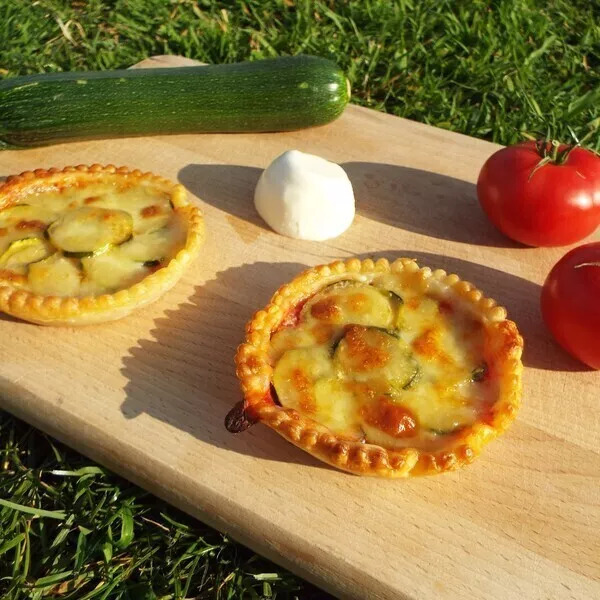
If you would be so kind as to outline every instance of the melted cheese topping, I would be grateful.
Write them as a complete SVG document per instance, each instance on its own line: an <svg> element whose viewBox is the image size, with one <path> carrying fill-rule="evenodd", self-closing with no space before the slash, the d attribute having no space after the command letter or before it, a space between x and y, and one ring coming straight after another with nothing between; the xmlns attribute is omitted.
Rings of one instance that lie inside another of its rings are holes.
<svg viewBox="0 0 600 600"><path fill-rule="evenodd" d="M286 407L293 408L327 427L341 438L369 442L392 448L409 446L427 449L441 448L462 429L487 416L494 397L494 383L489 376L483 357L485 333L483 324L467 311L462 311L458 302L452 303L430 291L423 293L401 288L396 280L381 278L374 284L343 282L324 289L306 302L300 313L298 322L280 329L272 337L268 356L274 368L273 383L279 402Z"/></svg>
<svg viewBox="0 0 600 600"><path fill-rule="evenodd" d="M135 284L154 271L166 265L186 243L186 224L172 207L169 194L144 181L132 185L126 181L106 181L45 190L29 196L21 203L12 205L0 211L0 279L38 294L49 296L85 296L112 293Z"/></svg>

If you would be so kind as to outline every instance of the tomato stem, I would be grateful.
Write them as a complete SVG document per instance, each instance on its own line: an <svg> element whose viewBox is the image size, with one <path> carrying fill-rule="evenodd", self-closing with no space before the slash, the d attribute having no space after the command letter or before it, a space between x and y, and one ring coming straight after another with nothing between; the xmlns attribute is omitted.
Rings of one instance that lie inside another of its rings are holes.
<svg viewBox="0 0 600 600"><path fill-rule="evenodd" d="M559 166L565 164L570 154L575 148L582 147L583 143L587 141L596 131L591 129L582 139L578 139L574 131L569 127L574 143L562 145L559 141L543 136L539 137L535 142L536 150L542 161L537 165L532 174L541 166L550 162L555 165ZM561 145L565 146L561 149Z"/></svg>
<svg viewBox="0 0 600 600"><path fill-rule="evenodd" d="M576 147L580 146L580 142L566 145L561 149L561 143L556 140L549 140L545 138L542 138L536 141L536 150L542 159L549 159L545 162L550 162L556 165L561 165L565 163L571 151Z"/></svg>
<svg viewBox="0 0 600 600"><path fill-rule="evenodd" d="M551 164L559 166L564 165L573 149L577 147L581 146L581 142L574 136L576 143L572 144L566 145L561 149L561 143L556 140L549 140L544 137L537 139L535 143L537 153L541 158L532 171L528 179L531 180L534 174L546 164Z"/></svg>

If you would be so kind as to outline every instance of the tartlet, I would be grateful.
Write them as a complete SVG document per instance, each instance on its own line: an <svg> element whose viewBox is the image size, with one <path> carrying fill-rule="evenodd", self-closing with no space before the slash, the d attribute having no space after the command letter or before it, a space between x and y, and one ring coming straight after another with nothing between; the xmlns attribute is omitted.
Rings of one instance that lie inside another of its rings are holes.
<svg viewBox="0 0 600 600"><path fill-rule="evenodd" d="M515 417L521 401L523 340L504 308L456 275L420 266L412 259L364 261L355 258L309 269L278 290L264 309L257 312L246 326L246 341L238 349L235 360L244 400L235 405L224 421L228 430L236 434L260 420L295 445L332 466L358 474L397 477L432 474L453 470L472 462L484 445L506 429Z"/></svg>
<svg viewBox="0 0 600 600"><path fill-rule="evenodd" d="M189 263L198 253L204 238L204 222L200 210L188 201L185 188L157 175L127 168L94 164L58 169L39 169L8 177L0 187L0 311L24 320L47 325L83 325L118 319L155 300L176 283Z"/></svg>

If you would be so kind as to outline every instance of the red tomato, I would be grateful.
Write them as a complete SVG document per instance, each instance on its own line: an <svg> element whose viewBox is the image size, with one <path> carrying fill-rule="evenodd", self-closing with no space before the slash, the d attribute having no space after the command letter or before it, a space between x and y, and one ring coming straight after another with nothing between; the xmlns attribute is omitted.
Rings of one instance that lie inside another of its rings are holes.
<svg viewBox="0 0 600 600"><path fill-rule="evenodd" d="M545 322L557 341L571 354L594 369L600 369L600 241L580 246L570 251L553 267L544 284L541 297L542 314Z"/></svg>
<svg viewBox="0 0 600 600"><path fill-rule="evenodd" d="M600 158L590 151L574 147L562 165L549 162L535 170L542 159L534 141L501 149L492 155L485 163L480 173L477 185L477 192L480 203L490 219L505 235L524 244L532 246L554 246L567 245L581 240L593 232L600 223ZM546 151L552 152L552 145L546 145ZM566 146L558 149L564 151Z"/></svg>

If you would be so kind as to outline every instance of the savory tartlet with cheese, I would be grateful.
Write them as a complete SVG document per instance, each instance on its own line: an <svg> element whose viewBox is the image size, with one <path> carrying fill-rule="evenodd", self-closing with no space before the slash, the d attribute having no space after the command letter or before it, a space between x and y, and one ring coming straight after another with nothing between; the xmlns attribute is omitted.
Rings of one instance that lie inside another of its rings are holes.
<svg viewBox="0 0 600 600"><path fill-rule="evenodd" d="M244 398L226 417L226 428L236 433L261 420L294 444L335 467L360 474L393 477L440 473L468 464L480 453L482 446L508 427L520 406L523 341L514 322L507 320L506 310L456 275L420 266L412 259L399 259L394 262L352 259L310 269L277 291L266 308L257 312L248 324L246 342L237 349L236 364Z"/></svg>
<svg viewBox="0 0 600 600"><path fill-rule="evenodd" d="M153 174L110 165L79 166L61 169L36 170L9 177L0 187L0 310L13 316L36 323L52 325L79 325L118 319L135 309L154 301L177 281L192 258L197 255L204 238L204 223L201 211L187 200L185 188Z"/></svg>

